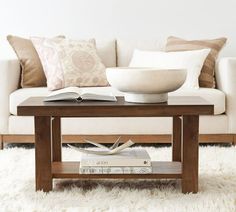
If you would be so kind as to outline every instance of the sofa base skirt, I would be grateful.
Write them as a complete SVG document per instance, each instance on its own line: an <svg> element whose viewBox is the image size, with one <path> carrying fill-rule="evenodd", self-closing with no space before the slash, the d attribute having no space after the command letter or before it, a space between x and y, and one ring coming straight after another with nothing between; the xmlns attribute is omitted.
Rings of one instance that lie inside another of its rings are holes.
<svg viewBox="0 0 236 212"><path fill-rule="evenodd" d="M172 118L160 117L156 118L151 118L101 118L92 118L88 119L84 118L66 118L62 120L62 143L83 143L84 139L88 139L103 143L112 143L120 136L123 141L130 139L137 143L171 143L172 123ZM236 143L236 135L228 133L228 118L224 113L223 115L207 116L200 116L200 130L199 143ZM34 121L33 117L27 117L13 116L13 115L9 117L9 133L2 135L0 133L0 148L2 143L34 143Z"/></svg>
<svg viewBox="0 0 236 212"><path fill-rule="evenodd" d="M118 117L110 118L105 118L62 118L61 124L62 128L62 134L65 135L131 135L167 135L172 134L172 117L147 117L129 118L131 117L123 118ZM206 116L200 116L199 123L199 134L229 134L228 119L227 115L223 114L222 115ZM34 118L29 116L30 117L14 116L13 115L9 117L9 125L7 134L16 135L22 134L23 135L30 135L34 134Z"/></svg>

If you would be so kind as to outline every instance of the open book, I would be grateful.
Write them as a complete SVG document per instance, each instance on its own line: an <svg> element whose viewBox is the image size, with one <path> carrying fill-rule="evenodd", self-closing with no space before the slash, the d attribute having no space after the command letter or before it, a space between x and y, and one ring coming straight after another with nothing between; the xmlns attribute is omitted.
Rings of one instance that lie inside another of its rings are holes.
<svg viewBox="0 0 236 212"><path fill-rule="evenodd" d="M81 152L90 154L103 155L111 155L120 153L123 150L133 145L135 143L130 140L129 140L121 145L119 147L120 140L120 136L111 147L106 147L106 146L92 141L86 140L84 141L97 147L95 150L88 149L84 149L73 146L68 144L69 147Z"/></svg>
<svg viewBox="0 0 236 212"><path fill-rule="evenodd" d="M51 92L47 97L45 97L44 101L48 102L51 101L72 101L74 100L79 102L83 100L89 100L108 101L117 101L116 97L111 93L106 95L99 94L93 93L87 93L83 92L83 89L76 87L68 87L66 88Z"/></svg>

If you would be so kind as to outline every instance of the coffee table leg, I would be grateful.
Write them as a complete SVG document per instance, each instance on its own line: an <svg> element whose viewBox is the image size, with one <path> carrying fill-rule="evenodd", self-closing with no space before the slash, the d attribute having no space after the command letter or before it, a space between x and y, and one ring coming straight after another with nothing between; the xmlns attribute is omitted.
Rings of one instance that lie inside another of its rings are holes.
<svg viewBox="0 0 236 212"><path fill-rule="evenodd" d="M3 137L4 136L0 135L0 150L2 150L4 146L3 141Z"/></svg>
<svg viewBox="0 0 236 212"><path fill-rule="evenodd" d="M61 121L60 117L55 117L53 118L52 119L52 151L53 157L52 157L54 162L60 162L62 160L61 145Z"/></svg>
<svg viewBox="0 0 236 212"><path fill-rule="evenodd" d="M45 192L51 191L52 189L52 175L51 154L51 117L42 117L36 116L35 119L35 160L36 182L36 191L41 190Z"/></svg>
<svg viewBox="0 0 236 212"><path fill-rule="evenodd" d="M181 161L181 143L182 125L181 127L182 122L181 118L177 116L174 116L173 119L173 127L172 144L172 161Z"/></svg>
<svg viewBox="0 0 236 212"><path fill-rule="evenodd" d="M198 146L199 124L199 116L195 115L191 116L183 116L183 147L182 168L182 192L185 193L197 193L198 191Z"/></svg>

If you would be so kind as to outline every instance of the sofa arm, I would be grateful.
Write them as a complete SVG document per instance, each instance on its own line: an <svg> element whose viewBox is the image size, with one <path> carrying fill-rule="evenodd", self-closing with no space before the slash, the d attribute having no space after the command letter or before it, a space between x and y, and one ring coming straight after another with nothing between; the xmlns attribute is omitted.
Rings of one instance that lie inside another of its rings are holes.
<svg viewBox="0 0 236 212"><path fill-rule="evenodd" d="M236 57L228 57L226 58L222 58L218 61L216 69L216 75L217 87L221 90L226 94L226 113L228 117L229 123L229 133L231 133L236 134Z"/></svg>
<svg viewBox="0 0 236 212"><path fill-rule="evenodd" d="M9 96L14 90L18 89L19 84L20 72L20 65L18 60L16 59L0 59L0 104L1 102L0 111L0 134L3 134L8 133L8 121L10 113L9 110Z"/></svg>

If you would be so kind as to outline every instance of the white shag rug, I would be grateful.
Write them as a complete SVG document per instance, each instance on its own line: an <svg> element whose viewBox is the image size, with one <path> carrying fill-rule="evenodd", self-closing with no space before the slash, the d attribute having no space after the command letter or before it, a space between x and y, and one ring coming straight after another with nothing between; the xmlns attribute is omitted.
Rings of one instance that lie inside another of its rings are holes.
<svg viewBox="0 0 236 212"><path fill-rule="evenodd" d="M49 193L35 192L34 175L34 149L15 148L11 148L0 151L0 212L13 211L48 211L64 212L71 211L117 211L121 212L126 211L166 211L185 212L197 211L218 212L216 211L229 212L236 211L236 147L200 147L200 166L199 193L195 194L182 194L180 188L180 182L173 180L111 180L94 180L90 181L86 180L58 180L54 182L54 191ZM167 147L162 148L146 147L153 160L171 160L171 148ZM63 148L63 160L76 160L80 158L79 153L71 149Z"/></svg>

